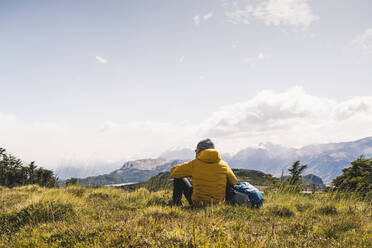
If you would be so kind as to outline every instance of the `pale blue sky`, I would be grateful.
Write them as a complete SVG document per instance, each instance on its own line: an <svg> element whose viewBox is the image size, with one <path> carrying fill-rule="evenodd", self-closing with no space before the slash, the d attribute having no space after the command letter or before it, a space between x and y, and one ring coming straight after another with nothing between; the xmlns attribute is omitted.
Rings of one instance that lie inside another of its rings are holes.
<svg viewBox="0 0 372 248"><path fill-rule="evenodd" d="M134 156L153 156L170 147L192 146L198 139L208 135L227 145L221 145L227 152L260 142L283 142L284 145L303 145L313 142L335 141L372 135L370 128L355 133L351 127L341 127L339 132L326 137L320 133L318 139L297 138L297 133L288 128L274 134L271 126L259 135L247 132L253 128L237 121L233 110L220 120L214 116L225 106L237 105L252 101L264 90L271 90L275 96L289 92L296 86L302 87L301 94L334 101L337 106L364 96L353 109L362 109L364 116L371 114L372 76L372 2L368 0L246 0L148 1L139 0L107 1L75 0L71 1L3 0L0 4L0 130L0 145L26 159L58 164L51 156L61 158L114 160ZM226 128L225 122L237 132L221 136L219 128ZM110 136L97 138L102 132L118 130ZM30 138L39 140L31 149L27 144ZM240 115L249 115L256 111L250 107ZM234 137L239 136L241 131L245 139L237 141ZM285 134L292 135L290 140L280 139ZM43 149L48 150L51 157L47 158ZM77 140L74 145L68 144L71 139Z"/></svg>

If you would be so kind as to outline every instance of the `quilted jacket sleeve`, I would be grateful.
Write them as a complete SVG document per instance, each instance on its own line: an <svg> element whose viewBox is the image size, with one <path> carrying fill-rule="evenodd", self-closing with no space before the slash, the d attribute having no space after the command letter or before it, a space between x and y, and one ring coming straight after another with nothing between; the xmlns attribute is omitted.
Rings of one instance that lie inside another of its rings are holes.
<svg viewBox="0 0 372 248"><path fill-rule="evenodd" d="M170 170L170 172L171 176L175 178L190 177L192 176L192 167L193 161L188 161L190 162L187 162L173 166Z"/></svg>

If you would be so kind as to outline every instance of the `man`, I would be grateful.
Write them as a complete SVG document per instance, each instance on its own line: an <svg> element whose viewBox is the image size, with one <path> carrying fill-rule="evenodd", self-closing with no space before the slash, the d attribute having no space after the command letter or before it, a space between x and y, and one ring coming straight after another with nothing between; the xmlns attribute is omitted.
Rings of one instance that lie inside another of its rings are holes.
<svg viewBox="0 0 372 248"><path fill-rule="evenodd" d="M182 205L181 199L183 193L190 204L203 205L212 203L217 203L225 201L226 195L226 189L228 184L233 185L237 184L238 180L227 163L221 160L220 154L215 148L213 143L210 139L206 139L199 142L195 151L196 155L196 159L185 163L173 166L170 170L171 177L174 177L173 204L176 205ZM193 186L186 177L191 177Z"/></svg>

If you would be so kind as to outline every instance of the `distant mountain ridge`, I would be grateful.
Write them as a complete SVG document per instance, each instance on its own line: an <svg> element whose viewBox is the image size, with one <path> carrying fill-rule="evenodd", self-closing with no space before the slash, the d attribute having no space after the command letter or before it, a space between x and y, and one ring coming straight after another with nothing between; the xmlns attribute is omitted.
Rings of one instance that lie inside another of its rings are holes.
<svg viewBox="0 0 372 248"><path fill-rule="evenodd" d="M309 174L303 177L303 184L306 185L315 185L316 187L325 188L325 185L320 177L317 176L312 174Z"/></svg>
<svg viewBox="0 0 372 248"><path fill-rule="evenodd" d="M279 149L256 149L248 156L242 156L242 153L235 154L229 162L232 167L247 168L256 169L279 176L283 169L285 174L288 168L292 165L295 160L300 160L302 164L307 164L308 168L304 172L304 174L314 174L321 177L326 183L330 183L334 178L342 174L342 169L351 166L350 163L356 159L362 154L367 156L372 156L372 137L362 139L350 142L334 143L307 146L298 149L292 148L287 148L280 147L282 151L278 152ZM276 145L270 144L271 148Z"/></svg>
<svg viewBox="0 0 372 248"><path fill-rule="evenodd" d="M160 159L141 159L124 163L120 170L116 170L116 172L120 172L126 170L126 169L130 169L149 170L155 169L156 167L164 164L168 162L167 160L159 158Z"/></svg>
<svg viewBox="0 0 372 248"><path fill-rule="evenodd" d="M366 138L350 142L332 143L306 146L301 148L289 148L279 145L268 143L263 144L258 148L246 148L236 153L235 155L221 154L222 158L233 168L256 170L271 174L280 177L281 174L288 175L288 169L296 160L300 160L302 165L307 163L308 167L303 174L311 174L319 176L327 185L336 177L342 174L342 169L351 166L350 163L356 159L362 154L368 157L372 155L372 137ZM134 182L142 182L159 173L167 171L174 165L186 160L191 160L195 158L195 152L190 149L186 149L174 150L163 153L158 159L141 159L124 163L121 168L110 173L102 175L79 179L79 183L85 184L100 185Z"/></svg>
<svg viewBox="0 0 372 248"><path fill-rule="evenodd" d="M362 154L368 157L372 156L372 136L354 141L346 142L310 145L300 148L288 148L283 146L270 143L261 144L260 148L246 148L238 152L234 155L229 155L221 154L222 158L233 168L250 169L272 174L279 177L283 171L285 175L288 175L288 169L296 160L300 160L302 165L307 163L308 167L303 174L313 174L322 178L324 182L328 184L336 177L342 174L342 169L351 166L351 162L358 158ZM173 151L173 155L177 152ZM163 155L166 160L168 158Z"/></svg>
<svg viewBox="0 0 372 248"><path fill-rule="evenodd" d="M108 174L78 179L78 184L100 186L113 184L130 183L134 183L141 182L145 181L151 177L156 175L161 172L169 171L170 168L175 165L182 162L181 160L168 161L163 159L139 159L141 160L131 161L124 163L122 167Z"/></svg>
<svg viewBox="0 0 372 248"><path fill-rule="evenodd" d="M306 186L311 186L313 185L319 188L325 188L326 186L321 178L317 176L312 174L307 174L309 175L302 176L302 184ZM281 180L286 181L291 177L289 176L283 176L283 178L280 178Z"/></svg>

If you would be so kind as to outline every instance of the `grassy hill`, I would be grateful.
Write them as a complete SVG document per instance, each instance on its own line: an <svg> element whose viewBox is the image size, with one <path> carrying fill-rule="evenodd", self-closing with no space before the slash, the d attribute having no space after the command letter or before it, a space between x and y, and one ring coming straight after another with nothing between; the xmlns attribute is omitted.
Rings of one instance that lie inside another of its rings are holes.
<svg viewBox="0 0 372 248"><path fill-rule="evenodd" d="M372 247L372 201L358 199L354 194L324 193L308 195L265 192L265 205L260 209L254 209L221 205L195 209L188 207L169 207L167 204L171 197L171 191L163 190L153 193L143 188L131 192L120 189L104 187L100 188L91 188L79 186L72 186L65 188L43 188L36 186L26 186L11 189L0 187L0 247L201 247Z"/></svg>
<svg viewBox="0 0 372 248"><path fill-rule="evenodd" d="M173 181L171 176L169 172L162 172L155 176L144 182L139 183L130 185L121 186L121 188L128 190L135 190L141 188L145 188L151 191L155 191L169 189L173 188ZM233 169L234 173L237 177L239 181L245 181L249 182L254 185L259 186L268 186L279 180L269 175L271 174L266 174L262 172L254 170L242 169Z"/></svg>

